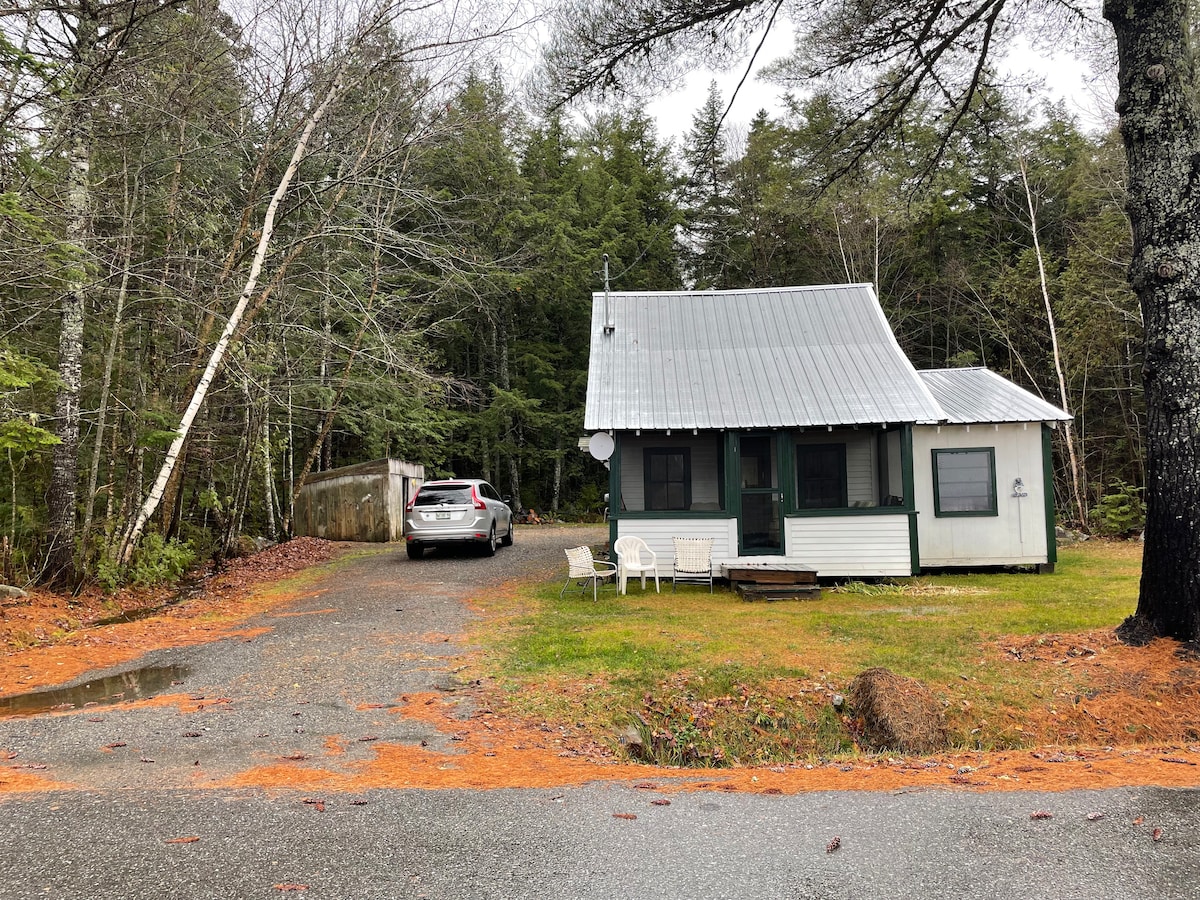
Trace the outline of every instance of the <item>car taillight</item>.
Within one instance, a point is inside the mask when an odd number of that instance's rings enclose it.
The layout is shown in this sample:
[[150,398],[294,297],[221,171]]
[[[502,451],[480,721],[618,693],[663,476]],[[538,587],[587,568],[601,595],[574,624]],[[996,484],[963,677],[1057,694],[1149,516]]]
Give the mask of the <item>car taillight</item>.
[[475,486],[472,486],[471,491],[474,507],[479,510],[485,510],[487,506],[480,497]]

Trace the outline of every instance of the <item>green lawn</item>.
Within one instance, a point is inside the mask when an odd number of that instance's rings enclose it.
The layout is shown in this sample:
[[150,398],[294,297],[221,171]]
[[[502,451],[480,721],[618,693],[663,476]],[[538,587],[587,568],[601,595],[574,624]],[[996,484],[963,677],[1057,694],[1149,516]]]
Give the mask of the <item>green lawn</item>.
[[763,762],[850,750],[850,733],[828,704],[831,693],[844,692],[856,673],[876,665],[925,681],[944,702],[953,739],[962,746],[1018,746],[1037,734],[1013,723],[1057,692],[1072,690],[1070,671],[1046,673],[1029,667],[1014,670],[1000,648],[1006,638],[1112,629],[1134,610],[1140,565],[1140,544],[1093,542],[1062,550],[1054,575],[1022,573],[930,576],[887,584],[851,584],[825,591],[820,600],[747,603],[727,591],[711,594],[693,587],[642,593],[636,583],[624,598],[609,590],[596,602],[577,594],[558,599],[558,583],[538,585],[513,598],[479,630],[484,673],[499,684],[513,713],[582,724],[599,735],[611,735],[622,726],[637,724],[645,734],[664,733],[662,761],[718,763],[725,759]]

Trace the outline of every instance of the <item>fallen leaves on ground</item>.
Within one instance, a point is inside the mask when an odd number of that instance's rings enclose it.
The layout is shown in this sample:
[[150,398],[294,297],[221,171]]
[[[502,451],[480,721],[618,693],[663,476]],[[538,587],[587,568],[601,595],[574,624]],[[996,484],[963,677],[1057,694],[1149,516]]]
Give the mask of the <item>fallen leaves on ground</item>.
[[[329,560],[353,545],[312,538],[295,538],[249,557],[230,560],[218,571],[208,569],[193,573],[185,590],[172,586],[124,588],[108,595],[93,585],[75,596],[31,588],[28,597],[8,604],[0,621],[0,690],[7,694],[29,691],[66,681],[88,671],[118,665],[152,650],[207,642],[236,633],[237,624],[254,614],[289,599],[286,595],[252,596],[252,588]],[[134,613],[149,616],[132,621],[101,625],[96,623]]]

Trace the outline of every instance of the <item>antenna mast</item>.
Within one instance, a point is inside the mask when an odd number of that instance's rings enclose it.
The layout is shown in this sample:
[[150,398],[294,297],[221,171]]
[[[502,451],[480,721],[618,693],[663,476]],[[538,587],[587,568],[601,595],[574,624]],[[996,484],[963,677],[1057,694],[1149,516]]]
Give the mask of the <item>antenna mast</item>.
[[604,307],[604,331],[606,334],[611,333],[616,329],[612,319],[609,293],[610,289],[609,278],[609,255],[606,253],[602,255],[603,265],[604,289],[605,306]]

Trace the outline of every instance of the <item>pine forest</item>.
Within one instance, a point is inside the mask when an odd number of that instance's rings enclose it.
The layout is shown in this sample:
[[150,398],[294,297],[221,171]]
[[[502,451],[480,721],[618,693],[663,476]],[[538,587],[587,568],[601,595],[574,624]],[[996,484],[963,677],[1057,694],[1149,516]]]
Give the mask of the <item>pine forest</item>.
[[830,140],[845,113],[835,92],[796,88],[782,112],[760,112],[746,125],[725,121],[728,98],[714,84],[685,135],[665,136],[633,101],[561,106],[535,89],[514,53],[521,26],[486,4],[470,15],[456,5],[322,7],[286,1],[236,7],[211,0],[16,0],[0,14],[0,582],[68,586],[168,579],[195,561],[242,552],[248,542],[288,537],[299,486],[308,473],[389,456],[424,465],[428,476],[480,476],[539,516],[600,521],[607,482],[604,467],[581,451],[592,292],[602,289],[604,255],[616,291],[871,282],[903,347],[917,368],[986,365],[1075,415],[1055,444],[1059,522],[1084,530],[1126,535],[1140,528],[1143,473],[1142,319],[1127,280],[1131,244],[1123,147],[1115,129],[1084,128],[1066,108],[1024,91],[982,90],[948,143],[919,103],[864,155]]

